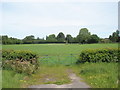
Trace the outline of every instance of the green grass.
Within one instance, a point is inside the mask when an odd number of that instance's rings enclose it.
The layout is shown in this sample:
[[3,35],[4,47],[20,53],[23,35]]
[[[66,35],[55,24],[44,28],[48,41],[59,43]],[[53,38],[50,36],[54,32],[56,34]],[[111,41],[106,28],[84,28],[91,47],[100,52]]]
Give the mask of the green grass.
[[71,82],[69,78],[68,77],[68,73],[66,73],[67,69],[67,67],[65,66],[60,66],[62,65],[56,66],[47,66],[43,65],[45,66],[41,66],[37,72],[37,73],[25,78],[26,83],[25,87],[28,86],[32,85],[47,84],[55,84],[59,85],[69,83]]
[[39,54],[40,56],[45,55],[63,55],[76,54],[80,54],[81,51],[87,49],[94,49],[98,48],[113,47],[118,47],[118,44],[23,44],[21,45],[2,45],[2,49],[7,49],[22,50],[30,50]]
[[24,74],[15,73],[14,71],[4,70],[2,70],[2,88],[21,88],[23,83],[22,81],[25,76]]
[[43,65],[45,66],[41,66],[37,72],[35,74],[29,75],[22,74],[16,73],[12,71],[7,70],[3,70],[2,87],[5,88],[27,88],[27,87],[32,85],[47,84],[55,84],[59,85],[69,83],[71,82],[69,78],[68,79],[67,67],[65,66],[47,66]]
[[116,43],[114,44],[30,44],[14,45],[3,45],[2,48],[5,49],[21,50],[29,50],[35,52],[40,56],[39,61],[40,59],[41,64],[51,64],[49,65],[53,64],[51,65],[56,64],[61,64],[68,65],[75,64],[79,54],[80,54],[82,50],[90,49],[105,48],[107,47],[112,48],[117,48],[118,46],[118,44]]
[[[93,64],[88,63],[80,65],[64,66],[65,65],[69,65],[75,63],[77,59],[78,56],[82,50],[90,49],[105,48],[109,47],[110,48],[117,48],[118,46],[118,44],[86,44],[82,45],[76,44],[67,44],[69,45],[63,44],[27,44],[23,45],[2,45],[3,49],[23,50],[29,50],[35,52],[40,56],[39,61],[40,59],[40,68],[37,73],[32,75],[33,76],[27,76],[22,74],[18,74],[11,71],[9,71],[3,70],[3,87],[8,88],[22,87],[26,87],[30,85],[47,84],[59,84],[70,83],[70,81],[66,72],[67,69],[71,67],[76,74],[81,76],[89,85],[96,88],[101,88],[99,87],[105,88],[109,87],[109,88],[113,87],[117,87],[117,83],[116,85],[117,79],[117,72],[118,74],[117,68],[117,64],[113,63],[100,63]],[[70,54],[74,54],[71,58],[71,55]],[[49,56],[44,56],[44,55],[48,55]],[[60,63],[61,65],[59,65]],[[65,64],[63,65],[61,64]]]
[[86,64],[82,64],[71,67],[76,74],[84,79],[85,81],[86,82],[91,86],[94,88],[117,88],[118,86],[118,82],[117,84],[118,78],[118,63],[84,63]]

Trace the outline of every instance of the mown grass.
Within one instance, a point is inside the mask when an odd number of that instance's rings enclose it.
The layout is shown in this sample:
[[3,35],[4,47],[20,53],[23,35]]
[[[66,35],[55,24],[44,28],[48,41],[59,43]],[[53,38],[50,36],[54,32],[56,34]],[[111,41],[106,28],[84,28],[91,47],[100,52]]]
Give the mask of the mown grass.
[[49,55],[53,56],[56,55],[60,55],[64,56],[62,55],[77,54],[81,54],[79,53],[83,50],[89,49],[104,48],[108,47],[111,48],[117,48],[118,46],[118,44],[117,43],[113,44],[107,43],[109,44],[28,44],[14,45],[2,45],[2,49],[7,49],[22,50],[28,50],[38,53],[40,56],[45,55]]
[[71,67],[76,74],[84,79],[86,83],[87,82],[91,87],[96,88],[117,88],[118,86],[118,63],[84,63],[86,64],[82,64]]
[[51,65],[55,64],[59,64],[68,65],[75,64],[82,50],[91,49],[106,48],[117,48],[118,46],[118,44],[116,43],[112,44],[114,43],[109,43],[107,44],[29,44],[13,45],[3,45],[3,49],[7,49],[20,50],[29,50],[34,52],[38,54],[39,56],[39,60],[41,63],[42,64],[51,64],[49,65],[53,64]]

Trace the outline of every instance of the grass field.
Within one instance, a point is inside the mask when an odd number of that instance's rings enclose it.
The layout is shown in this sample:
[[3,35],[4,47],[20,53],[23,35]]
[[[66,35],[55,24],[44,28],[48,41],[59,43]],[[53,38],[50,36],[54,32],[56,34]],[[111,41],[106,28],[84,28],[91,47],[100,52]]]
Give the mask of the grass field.
[[110,47],[114,48],[118,47],[118,44],[25,44],[25,45],[23,44],[21,45],[4,45],[3,44],[2,49],[7,49],[22,50],[30,50],[34,52],[35,52],[41,56],[44,55],[63,55],[76,54],[80,54],[81,51],[86,49],[90,49],[103,48]]
[[83,50],[90,49],[105,48],[117,48],[118,46],[118,44],[27,44],[23,45],[24,44],[20,45],[3,45],[2,48],[5,49],[21,50],[29,50],[35,52],[39,55],[39,59],[42,65],[43,64],[48,64],[50,65],[53,64],[51,65],[56,64],[61,64],[68,65],[75,64],[81,51]]
[[[68,69],[72,69],[77,75],[83,77],[83,78],[91,87],[98,88],[116,88],[117,86],[118,72],[116,63],[97,63],[93,64],[89,63],[77,65],[71,63],[75,63],[79,55],[82,50],[90,49],[105,48],[118,48],[118,44],[86,44],[82,45],[78,44],[27,44],[23,45],[23,44],[21,45],[3,45],[2,48],[4,49],[23,50],[29,50],[37,53],[40,57],[39,59],[42,63],[40,66],[40,68],[37,73],[32,75],[33,76],[27,76],[23,74],[20,74],[9,71],[4,70],[3,73],[3,81],[2,85],[4,88],[9,87],[13,88],[18,87],[26,87],[30,85],[41,84],[46,84],[50,83],[59,84],[70,83],[70,81],[68,77],[67,76],[66,70]],[[43,80],[46,78],[52,78],[52,81],[43,82]],[[70,66],[56,65],[58,64],[73,64]],[[50,63],[53,64],[50,66],[46,66]],[[71,54],[75,55],[71,57]],[[55,82],[54,80],[55,77]],[[53,65],[54,63],[55,65]],[[12,78],[12,82],[11,80]],[[44,61],[41,61],[42,60]]]

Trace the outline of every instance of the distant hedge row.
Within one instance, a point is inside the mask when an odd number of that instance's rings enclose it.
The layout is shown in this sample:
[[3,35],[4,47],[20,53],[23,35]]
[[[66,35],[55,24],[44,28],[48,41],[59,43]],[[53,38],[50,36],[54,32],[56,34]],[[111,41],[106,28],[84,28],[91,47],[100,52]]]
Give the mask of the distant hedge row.
[[120,50],[119,50],[116,48],[106,48],[102,49],[94,49],[96,50],[92,49],[86,50],[81,52],[81,53],[77,62],[77,63],[92,62],[94,63],[99,62],[118,62],[118,58],[120,55]]
[[37,54],[34,53],[30,51],[19,51],[15,50],[17,51],[13,50],[2,50],[2,56],[3,64],[2,65],[3,69],[5,69],[10,70],[8,69],[13,70],[19,73],[25,73],[29,74],[34,73],[37,69],[39,65],[38,60],[37,62],[38,57]]

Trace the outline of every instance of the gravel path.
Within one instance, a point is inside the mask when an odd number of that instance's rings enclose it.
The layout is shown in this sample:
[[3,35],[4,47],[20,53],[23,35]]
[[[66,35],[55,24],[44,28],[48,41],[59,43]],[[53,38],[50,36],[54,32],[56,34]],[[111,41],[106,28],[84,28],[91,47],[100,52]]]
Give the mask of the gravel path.
[[84,82],[81,81],[83,80],[79,77],[75,75],[77,74],[71,73],[69,75],[70,80],[71,78],[72,83],[70,84],[57,85],[55,84],[48,84],[34,85],[27,87],[29,88],[89,88],[91,87]]

